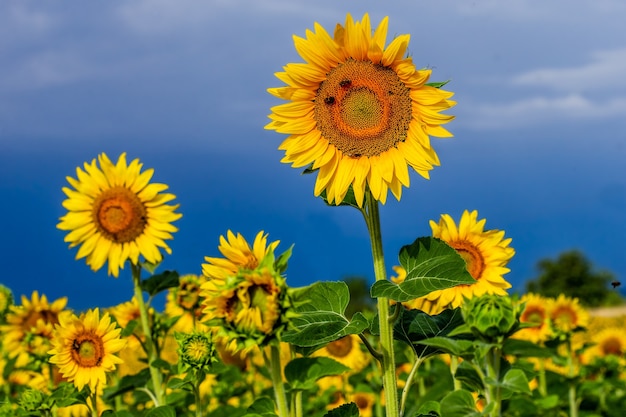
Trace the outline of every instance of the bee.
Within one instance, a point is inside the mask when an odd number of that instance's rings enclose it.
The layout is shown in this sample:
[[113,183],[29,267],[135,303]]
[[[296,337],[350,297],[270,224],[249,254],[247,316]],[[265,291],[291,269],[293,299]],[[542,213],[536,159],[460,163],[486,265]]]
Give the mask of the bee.
[[619,287],[621,284],[621,282],[617,280],[615,280],[611,282],[611,286],[612,284],[613,288],[615,288]]
[[330,105],[334,104],[335,100],[335,98],[331,96],[332,97],[328,97],[324,99],[325,104]]
[[345,88],[349,88],[352,83],[351,81],[346,79],[347,80],[343,80],[339,83],[340,87]]
[[75,338],[72,343],[72,349],[76,351],[78,351],[80,348],[80,344]]

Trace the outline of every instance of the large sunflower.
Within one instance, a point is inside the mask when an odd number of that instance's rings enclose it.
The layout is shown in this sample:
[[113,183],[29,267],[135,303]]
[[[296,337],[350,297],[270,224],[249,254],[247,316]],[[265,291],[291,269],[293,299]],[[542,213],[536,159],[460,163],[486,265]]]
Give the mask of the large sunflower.
[[137,158],[127,165],[125,152],[114,165],[106,154],[102,153],[89,164],[84,163],[84,170],[77,168],[77,179],[67,176],[67,180],[74,189],[64,187],[63,191],[68,197],[62,204],[69,212],[61,218],[57,228],[70,232],[65,236],[65,241],[70,243],[70,248],[80,245],[75,259],[86,257],[86,262],[95,271],[99,270],[108,259],[108,273],[117,277],[126,260],[130,260],[133,264],[138,264],[140,255],[149,263],[159,263],[162,258],[161,248],[169,254],[171,250],[164,240],[173,238],[172,233],[178,230],[171,223],[179,219],[182,215],[174,212],[179,206],[165,204],[175,198],[174,194],[162,193],[169,187],[164,184],[150,183],[154,170],[150,169],[140,172],[143,165]]
[[110,314],[104,313],[100,318],[99,309],[94,309],[78,317],[74,314],[61,315],[60,323],[56,325],[56,336],[53,342],[53,348],[48,352],[51,356],[49,362],[57,365],[62,375],[70,381],[80,390],[86,385],[90,386],[92,392],[106,385],[106,373],[114,370],[121,361],[115,354],[125,346],[126,340],[120,337],[121,330],[111,320]]
[[316,22],[314,31],[306,30],[306,38],[294,36],[295,48],[306,63],[292,63],[285,66],[284,71],[275,74],[286,86],[267,89],[271,94],[290,102],[272,108],[269,117],[272,121],[265,128],[290,135],[278,148],[286,152],[282,161],[296,167],[309,167],[314,170],[319,170],[314,190],[317,197],[325,190],[328,202],[340,204],[351,186],[358,204],[362,205],[365,191],[368,186],[374,198],[385,203],[389,188],[396,198],[400,199],[403,186],[409,187],[409,165],[426,179],[434,165],[439,165],[439,159],[430,144],[429,136],[446,137],[452,136],[442,125],[452,120],[453,116],[440,114],[456,103],[448,99],[454,94],[427,84],[432,70],[424,69],[418,70],[406,54],[410,35],[399,35],[386,47],[388,17],[384,18],[373,32],[368,14],[356,23],[348,13],[344,27],[338,24],[332,37]]
[[[504,238],[504,231],[495,230],[484,230],[486,219],[477,220],[478,214],[476,210],[470,212],[465,210],[459,223],[458,227],[449,214],[443,214],[438,223],[431,220],[430,224],[434,237],[441,239],[454,248],[465,261],[468,272],[476,280],[473,284],[456,286],[447,289],[434,291],[423,297],[404,303],[409,308],[419,309],[429,314],[438,314],[446,308],[455,308],[461,306],[464,298],[470,298],[486,294],[506,295],[506,290],[512,286],[502,276],[510,271],[505,266],[515,253],[514,249],[510,247],[511,238]],[[395,268],[399,275],[393,281],[400,282],[404,279],[405,273],[402,268]]]

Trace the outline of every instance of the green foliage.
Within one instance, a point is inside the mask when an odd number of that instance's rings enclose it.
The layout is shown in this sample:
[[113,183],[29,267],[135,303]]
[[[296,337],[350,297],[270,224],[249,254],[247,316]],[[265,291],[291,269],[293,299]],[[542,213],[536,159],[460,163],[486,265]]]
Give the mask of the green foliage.
[[537,267],[539,271],[539,276],[527,282],[526,288],[528,292],[533,292],[548,297],[556,298],[561,294],[578,299],[583,306],[590,307],[618,305],[623,303],[624,299],[614,290],[609,285],[616,280],[615,275],[608,271],[596,271],[590,262],[581,251],[574,250],[561,253],[556,260],[548,259],[543,259],[538,262]]
[[175,271],[165,271],[161,273],[156,275],[152,275],[150,278],[146,279],[141,282],[141,286],[142,290],[147,292],[150,296],[154,296],[161,292],[170,288],[177,287],[179,284],[179,274]]
[[347,403],[349,404],[344,404],[330,411],[323,416],[325,417],[358,417],[359,413],[358,409],[355,403]]
[[367,319],[360,313],[355,314],[351,322],[344,314],[349,301],[349,293],[348,286],[343,282],[319,282],[301,289],[293,293],[296,315],[291,320],[292,328],[283,333],[283,341],[305,347],[320,346],[350,334],[358,334],[369,326]]
[[324,357],[311,357],[307,358],[296,358],[290,361],[286,366],[284,371],[286,380],[291,386],[292,390],[299,390],[314,389],[316,381],[323,377],[333,375],[339,375],[350,370],[350,368],[330,358]]
[[405,246],[400,250],[399,259],[401,265],[406,271],[406,278],[402,283],[396,284],[386,280],[377,281],[372,287],[371,293],[373,297],[386,297],[394,301],[403,302],[426,295],[433,291],[445,289],[462,284],[473,284],[475,281],[466,269],[466,263],[456,251],[440,239],[429,237],[423,237],[416,240],[410,245]]

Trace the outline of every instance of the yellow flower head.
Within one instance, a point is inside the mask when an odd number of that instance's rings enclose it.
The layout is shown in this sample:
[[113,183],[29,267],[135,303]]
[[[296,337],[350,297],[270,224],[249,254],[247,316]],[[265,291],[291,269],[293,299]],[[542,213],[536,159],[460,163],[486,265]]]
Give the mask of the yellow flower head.
[[278,148],[286,152],[282,161],[296,167],[308,167],[318,171],[314,192],[317,197],[325,190],[328,202],[340,204],[351,186],[358,206],[362,206],[365,190],[369,187],[374,198],[385,203],[389,188],[396,198],[400,199],[403,186],[409,187],[409,166],[427,179],[433,166],[439,165],[439,159],[431,146],[429,136],[446,137],[452,136],[442,125],[454,118],[440,113],[456,104],[449,98],[454,94],[427,84],[432,70],[416,68],[411,57],[406,56],[410,35],[399,35],[386,46],[388,20],[386,16],[373,31],[369,17],[366,13],[360,21],[355,21],[348,13],[344,26],[338,24],[332,38],[319,23],[314,23],[314,31],[307,30],[305,38],[294,36],[295,48],[306,63],[292,63],[285,66],[283,71],[274,75],[287,86],[267,89],[271,94],[289,102],[272,108],[269,117],[272,121],[265,128],[290,135]]
[[589,313],[580,304],[578,299],[565,296],[564,294],[560,294],[556,299],[552,300],[550,307],[550,316],[553,327],[556,332],[569,333],[578,328],[586,327],[589,322]]
[[64,187],[63,191],[68,198],[62,204],[69,212],[60,218],[59,229],[69,231],[64,240],[70,243],[70,248],[80,245],[75,259],[86,258],[87,264],[96,272],[108,261],[108,273],[117,278],[127,259],[137,265],[141,256],[150,263],[159,263],[162,259],[161,249],[170,254],[171,250],[164,240],[173,239],[172,233],[178,230],[171,223],[179,219],[182,215],[174,212],[179,206],[165,204],[175,198],[174,194],[162,193],[169,187],[164,184],[150,183],[154,170],[150,169],[140,172],[143,165],[137,158],[127,165],[125,152],[114,165],[106,154],[102,153],[89,164],[84,163],[84,170],[77,168],[77,179],[67,176],[67,180],[74,189]]
[[201,330],[207,330],[200,322],[202,311],[203,298],[201,295],[201,285],[207,281],[206,277],[192,274],[179,277],[180,282],[178,287],[170,288],[167,294],[164,312],[167,317],[179,317],[172,329],[180,332],[191,333],[194,329]]
[[539,295],[529,293],[522,296],[519,303],[525,303],[525,307],[520,317],[520,322],[523,323],[533,324],[533,327],[524,328],[515,333],[513,337],[524,340],[528,340],[534,343],[542,343],[548,340],[552,337],[552,333],[550,323],[550,312],[549,310],[550,300]]
[[115,365],[122,361],[115,355],[125,346],[126,340],[120,338],[121,329],[111,322],[111,317],[105,312],[101,318],[98,308],[87,312],[79,317],[73,314],[61,315],[60,323],[56,325],[56,336],[53,342],[53,348],[48,352],[51,356],[49,362],[57,365],[62,375],[70,381],[80,390],[87,384],[94,393],[98,387],[103,388],[106,384],[106,373],[115,370]]
[[225,239],[221,239],[220,251],[228,258],[206,258],[210,265],[203,265],[203,271],[214,274],[209,276],[209,280],[201,286],[202,291],[201,295],[204,299],[204,323],[218,329],[218,335],[229,339],[228,348],[234,352],[244,349],[246,351],[257,345],[263,345],[274,337],[283,327],[283,314],[286,308],[286,287],[285,280],[280,274],[282,266],[276,266],[274,252],[277,242],[266,245],[266,236],[261,232],[257,235],[252,250],[244,239],[229,233],[229,237],[233,238],[230,245],[225,245]]
[[227,234],[227,238],[220,236],[220,245],[217,247],[224,257],[223,258],[213,257],[205,257],[206,264],[201,265],[203,273],[207,278],[223,280],[230,276],[237,274],[239,270],[245,269],[250,270],[254,270],[267,255],[273,252],[281,241],[275,241],[267,245],[267,239],[268,235],[261,231],[256,235],[252,248],[241,234],[236,235],[228,229]]
[[18,357],[16,366],[25,366],[30,360],[29,355],[45,356],[50,347],[54,325],[59,322],[59,317],[66,307],[67,301],[65,296],[50,303],[45,295],[40,296],[37,291],[33,291],[30,299],[23,295],[21,299],[21,305],[14,305],[10,306],[5,325],[0,326],[0,329],[4,335],[2,343],[10,358]]
[[588,353],[590,357],[595,358],[600,357],[615,356],[622,359],[626,359],[626,334],[624,334],[624,329],[620,327],[610,327],[602,330],[593,336],[592,340],[595,345],[590,349]]
[[[433,237],[441,239],[451,246],[466,262],[467,270],[476,281],[469,285],[459,285],[447,289],[434,291],[423,297],[404,303],[407,308],[419,309],[429,314],[438,314],[447,308],[455,308],[462,305],[464,298],[471,298],[486,294],[507,295],[506,290],[512,286],[502,276],[510,271],[505,267],[516,251],[510,247],[511,238],[504,238],[505,232],[498,230],[484,230],[486,219],[477,220],[478,214],[476,210],[470,212],[465,209],[458,226],[449,214],[443,214],[438,222],[430,221]],[[402,282],[405,278],[406,274],[402,267],[395,267],[397,277],[391,279],[395,282]]]
[[351,368],[351,373],[356,373],[361,371],[369,364],[371,356],[363,351],[360,338],[356,335],[348,335],[339,339],[329,343],[322,348],[313,353],[314,356],[319,356],[328,357],[337,361],[350,368]]

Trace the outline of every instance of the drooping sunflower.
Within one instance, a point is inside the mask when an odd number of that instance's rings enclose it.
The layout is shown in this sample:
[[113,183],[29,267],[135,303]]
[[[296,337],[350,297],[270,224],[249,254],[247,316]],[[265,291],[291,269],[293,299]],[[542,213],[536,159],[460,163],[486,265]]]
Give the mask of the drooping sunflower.
[[229,276],[235,275],[241,269],[245,269],[252,270],[256,268],[262,259],[275,250],[280,241],[271,242],[268,246],[267,241],[268,235],[261,231],[257,234],[251,248],[243,236],[238,232],[236,236],[232,231],[227,230],[227,238],[220,236],[220,243],[218,247],[224,258],[212,257],[205,257],[206,264],[202,264],[203,275],[211,279],[216,279],[223,280]]
[[522,295],[519,303],[525,303],[525,307],[520,317],[520,322],[525,323],[533,324],[533,327],[524,328],[516,332],[513,337],[517,339],[528,340],[534,343],[543,343],[551,338],[552,332],[550,322],[550,312],[549,310],[550,300],[537,294],[530,293]]
[[179,317],[173,326],[173,330],[181,332],[190,333],[194,330],[206,330],[206,326],[202,325],[200,322],[203,307],[202,306],[203,298],[201,295],[201,285],[206,282],[206,277],[202,275],[189,274],[179,277],[179,286],[170,288],[166,296],[166,302],[164,312],[167,317]]
[[589,322],[589,314],[587,310],[581,306],[577,298],[568,297],[561,293],[557,298],[552,300],[550,307],[550,316],[554,332],[569,333],[578,328],[583,328],[587,326]]
[[357,373],[364,369],[370,362],[370,355],[364,352],[361,347],[362,343],[360,339],[357,335],[348,335],[339,339],[329,343],[322,348],[316,351],[313,355],[331,358],[352,369],[349,373]]
[[268,89],[269,93],[290,103],[271,107],[270,122],[265,128],[290,135],[278,148],[286,152],[282,162],[292,164],[294,168],[307,167],[318,171],[314,192],[317,197],[325,191],[329,203],[340,204],[351,186],[358,204],[362,205],[365,191],[368,187],[376,200],[385,203],[389,189],[400,200],[403,185],[409,187],[409,166],[427,179],[433,166],[439,165],[439,159],[431,146],[429,136],[444,137],[453,136],[442,126],[454,117],[440,113],[457,104],[449,98],[454,94],[427,84],[432,70],[416,68],[411,57],[405,56],[410,38],[409,34],[399,35],[386,47],[388,23],[386,16],[373,32],[369,17],[366,13],[360,21],[355,21],[348,13],[344,26],[338,24],[332,38],[319,23],[314,23],[314,31],[307,30],[305,38],[294,36],[295,48],[306,63],[292,63],[285,66],[284,71],[275,74],[286,86]]
[[51,356],[49,362],[57,365],[62,375],[70,381],[80,390],[87,384],[94,393],[98,388],[103,388],[106,384],[106,373],[115,370],[115,366],[122,361],[115,354],[125,347],[127,341],[120,337],[121,329],[112,322],[109,314],[105,313],[100,317],[99,309],[87,311],[79,317],[74,314],[62,315],[59,323],[55,327],[56,335],[53,341],[53,348],[48,352]]
[[16,367],[26,366],[31,360],[29,355],[45,356],[50,347],[54,325],[59,322],[59,317],[65,309],[68,300],[64,296],[50,303],[46,295],[39,295],[38,291],[33,291],[30,299],[22,294],[20,305],[11,305],[6,316],[6,324],[0,327],[3,334],[3,348],[8,354],[10,358],[18,357]]
[[[431,220],[430,224],[434,237],[441,239],[451,246],[466,262],[467,270],[475,280],[474,284],[466,285],[460,285],[446,289],[434,291],[423,297],[404,303],[407,308],[419,309],[429,314],[438,314],[446,308],[455,308],[461,306],[464,298],[471,298],[486,294],[507,295],[506,290],[512,286],[502,277],[511,270],[505,267],[516,251],[510,246],[511,238],[504,238],[505,232],[498,230],[484,230],[486,219],[477,220],[478,214],[476,210],[470,212],[465,209],[458,226],[449,214],[443,214],[438,223]],[[397,277],[392,279],[396,282],[401,282],[404,278],[405,271],[400,267],[396,267]]]
[[173,239],[172,233],[178,229],[171,224],[182,216],[174,211],[180,206],[165,204],[176,198],[173,194],[162,192],[168,189],[168,185],[157,183],[150,183],[154,170],[149,168],[141,173],[142,165],[137,158],[127,165],[126,154],[122,153],[115,165],[106,154],[102,153],[90,163],[76,169],[77,179],[67,176],[67,180],[74,189],[64,187],[63,191],[68,198],[62,204],[69,212],[60,218],[59,229],[70,232],[65,236],[65,242],[70,242],[70,248],[80,245],[75,259],[86,258],[86,263],[96,272],[108,261],[108,273],[117,278],[127,259],[137,265],[140,257],[151,263],[159,263],[162,259],[161,249],[170,254],[171,250],[164,240]]

